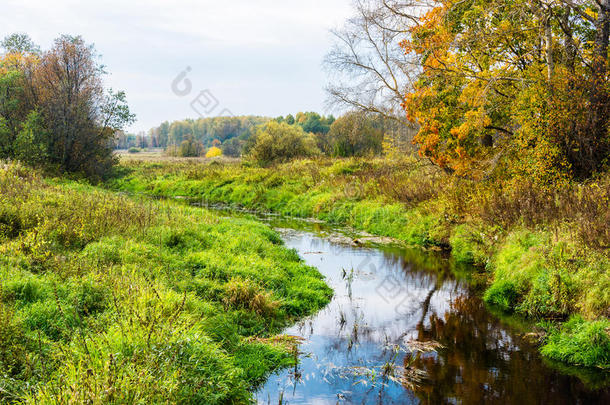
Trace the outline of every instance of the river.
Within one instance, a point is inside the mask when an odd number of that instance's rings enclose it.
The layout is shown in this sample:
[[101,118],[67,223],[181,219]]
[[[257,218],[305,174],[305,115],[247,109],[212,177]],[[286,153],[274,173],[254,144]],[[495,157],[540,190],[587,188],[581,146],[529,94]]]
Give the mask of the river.
[[505,404],[610,404],[609,375],[551,364],[542,359],[520,320],[494,313],[481,300],[483,276],[474,268],[457,268],[441,255],[415,250],[388,247],[370,248],[352,246],[320,226],[309,225],[302,229],[287,229],[285,223],[270,221],[280,232],[287,246],[295,249],[307,263],[319,269],[335,292],[332,302],[318,313],[285,330],[285,334],[302,337],[298,367],[275,372],[255,394],[259,404]]

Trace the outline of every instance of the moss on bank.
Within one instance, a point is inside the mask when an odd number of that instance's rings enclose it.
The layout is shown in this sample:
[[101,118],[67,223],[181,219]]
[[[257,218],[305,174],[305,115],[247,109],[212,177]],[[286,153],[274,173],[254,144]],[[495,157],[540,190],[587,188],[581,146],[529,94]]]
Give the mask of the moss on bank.
[[170,203],[139,201],[78,183],[45,180],[35,172],[17,165],[3,165],[0,169],[0,363],[0,399],[4,402],[55,403],[245,403],[251,399],[251,390],[276,368],[293,362],[286,348],[250,338],[271,336],[293,320],[317,311],[328,302],[332,292],[316,269],[304,265],[295,252],[284,247],[278,235],[266,226],[249,220],[223,218],[206,211]]
[[[129,162],[122,166],[122,174],[108,185],[117,190],[171,197],[183,196],[211,203],[221,203],[297,217],[312,217],[399,240],[408,245],[450,247],[455,260],[487,267],[490,285],[484,299],[507,312],[518,312],[535,319],[549,319],[559,323],[575,313],[585,316],[585,325],[592,325],[595,319],[607,320],[610,306],[610,262],[606,246],[610,241],[608,202],[610,194],[610,179],[606,177],[586,186],[575,184],[565,190],[556,192],[525,185],[504,186],[499,183],[474,183],[446,176],[412,159],[397,161],[344,159],[340,160],[303,160],[268,168],[251,167],[247,163],[211,164]],[[552,356],[572,364],[575,356]],[[601,344],[600,350],[608,350]]]

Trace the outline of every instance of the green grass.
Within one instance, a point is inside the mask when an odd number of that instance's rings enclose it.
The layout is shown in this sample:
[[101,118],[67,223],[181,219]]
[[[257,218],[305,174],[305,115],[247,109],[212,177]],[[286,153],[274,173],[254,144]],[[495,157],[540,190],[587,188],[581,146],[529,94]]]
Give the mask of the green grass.
[[[591,322],[609,317],[610,299],[610,230],[607,226],[610,216],[607,206],[610,199],[610,175],[585,184],[574,183],[560,190],[551,190],[528,184],[524,180],[514,183],[494,179],[478,183],[446,175],[416,159],[406,157],[400,160],[376,159],[335,159],[299,160],[267,168],[256,167],[248,162],[212,163],[127,161],[121,165],[118,176],[106,185],[114,190],[169,197],[179,196],[299,217],[313,217],[326,222],[392,238],[407,245],[429,248],[450,248],[455,261],[486,267],[488,271],[488,288],[484,297],[486,302],[508,313],[516,312],[535,320],[551,320],[558,325],[573,314],[580,314]],[[565,356],[562,361],[571,362],[573,357]]]
[[610,321],[606,319],[592,322],[586,321],[582,318],[578,316],[574,316],[559,329],[553,330],[547,339],[546,343],[541,350],[544,355],[554,360],[587,367],[598,367],[606,370],[610,370]]
[[4,165],[0,171],[0,383],[0,399],[4,402],[53,403],[248,403],[252,390],[274,369],[293,363],[289,348],[266,340],[296,319],[313,313],[327,304],[332,293],[317,270],[303,264],[294,250],[285,249],[278,235],[263,224],[243,219],[227,219],[206,211],[166,202],[139,201],[83,184],[60,180],[48,181],[29,169],[16,165]]
[[136,193],[168,197],[187,197],[208,202],[235,205],[255,210],[276,212],[288,216],[318,218],[329,223],[348,226],[382,236],[392,237],[410,245],[437,245],[445,242],[435,237],[436,218],[424,209],[408,209],[404,205],[380,196],[371,197],[371,184],[364,184],[359,180],[350,178],[354,170],[359,169],[359,164],[349,161],[340,161],[331,165],[320,166],[314,161],[304,160],[269,169],[232,164],[189,165],[182,163],[152,163],[133,161],[123,168],[129,175],[117,178],[108,184],[112,189]]
[[[574,313],[579,313],[593,319],[607,312],[610,299],[610,260],[602,253],[585,249],[572,241],[569,234],[561,234],[553,235],[547,232],[522,229],[512,231],[498,248],[489,265],[493,282],[485,295],[485,300],[489,303],[498,305],[506,311],[515,311],[536,319],[564,319]],[[557,238],[562,241],[553,241]]]

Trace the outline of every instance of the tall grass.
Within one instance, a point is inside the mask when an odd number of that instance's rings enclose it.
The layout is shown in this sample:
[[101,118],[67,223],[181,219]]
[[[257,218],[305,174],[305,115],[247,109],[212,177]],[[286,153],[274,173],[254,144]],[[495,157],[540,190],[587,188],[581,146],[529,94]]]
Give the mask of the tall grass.
[[139,201],[83,184],[60,180],[46,180],[35,172],[14,163],[0,167],[0,376],[0,400],[7,402],[48,403],[248,403],[252,388],[274,369],[292,362],[289,351],[281,346],[250,339],[270,337],[294,319],[316,311],[327,303],[332,293],[317,270],[303,264],[294,251],[285,248],[277,234],[262,224],[244,220],[222,218],[209,212],[166,202]]

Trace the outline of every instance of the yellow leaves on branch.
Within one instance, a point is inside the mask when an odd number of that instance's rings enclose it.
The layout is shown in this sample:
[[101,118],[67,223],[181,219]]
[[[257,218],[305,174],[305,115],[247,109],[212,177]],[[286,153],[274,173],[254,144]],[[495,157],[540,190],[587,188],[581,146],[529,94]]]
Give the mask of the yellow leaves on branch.
[[485,130],[487,126],[491,125],[491,120],[485,111],[481,106],[479,109],[467,111],[465,114],[465,120],[459,127],[451,129],[451,134],[461,141],[466,139],[466,137],[473,133],[479,133]]
[[31,67],[39,63],[39,57],[35,55],[31,54],[9,53],[3,56],[0,56],[0,74],[5,74],[10,71],[17,70],[22,70],[27,67]]

